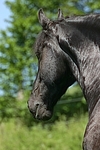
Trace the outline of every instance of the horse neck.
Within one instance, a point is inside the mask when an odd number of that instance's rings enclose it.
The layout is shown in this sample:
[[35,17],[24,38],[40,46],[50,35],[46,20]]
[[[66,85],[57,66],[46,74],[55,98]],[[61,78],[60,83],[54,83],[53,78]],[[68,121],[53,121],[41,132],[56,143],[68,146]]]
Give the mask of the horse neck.
[[100,98],[100,51],[99,53],[95,46],[94,46],[90,48],[95,50],[96,51],[92,52],[86,56],[87,55],[84,55],[80,56],[84,58],[82,60],[81,58],[80,70],[80,74],[83,80],[82,79],[83,84],[82,88],[86,99],[88,104],[89,112],[91,113],[97,102]]
[[[76,61],[75,62],[72,58],[71,61],[74,62],[69,64],[72,66],[70,67],[74,69],[72,71],[81,87],[83,91],[83,92],[88,104],[89,111],[90,115],[98,100],[99,101],[100,99],[100,53],[99,49],[100,43],[100,37],[97,32],[97,35],[95,30],[95,32],[94,37],[91,33],[93,32],[89,32],[87,33],[84,28],[84,34],[81,32],[79,32],[83,34],[79,34],[74,37],[73,35],[71,38],[69,43],[70,51],[75,57]],[[75,75],[75,71],[76,69],[78,73],[76,74]],[[97,36],[94,38],[95,34]],[[95,40],[96,38],[97,40],[97,41]],[[75,66],[74,68],[72,67]],[[86,36],[87,35],[89,36]],[[77,37],[79,38],[76,38]]]

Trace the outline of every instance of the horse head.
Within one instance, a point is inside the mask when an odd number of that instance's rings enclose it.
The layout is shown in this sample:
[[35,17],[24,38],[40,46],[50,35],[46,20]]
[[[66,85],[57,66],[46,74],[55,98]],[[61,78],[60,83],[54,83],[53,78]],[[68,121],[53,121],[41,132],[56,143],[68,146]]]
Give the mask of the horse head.
[[[41,25],[43,28],[42,32],[39,35],[36,41],[35,46],[35,53],[38,59],[38,71],[33,87],[30,98],[29,97],[28,106],[30,111],[36,119],[47,120],[51,118],[52,116],[54,107],[58,100],[65,92],[67,88],[75,82],[75,79],[71,72],[68,64],[67,64],[65,55],[60,46],[58,42],[57,37],[53,34],[56,32],[55,30],[58,23],[56,23],[48,19],[45,15],[41,9],[38,14],[39,21]],[[58,16],[58,18],[61,19],[63,18],[63,15],[59,9]]]

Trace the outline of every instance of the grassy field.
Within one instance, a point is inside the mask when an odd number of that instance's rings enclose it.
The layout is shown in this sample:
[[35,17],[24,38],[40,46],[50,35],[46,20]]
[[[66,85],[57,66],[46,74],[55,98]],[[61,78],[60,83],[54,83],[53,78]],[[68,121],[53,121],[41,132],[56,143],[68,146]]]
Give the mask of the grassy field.
[[30,128],[27,127],[20,122],[21,121],[14,120],[8,121],[10,122],[2,123],[0,125],[0,150],[80,150],[82,149],[81,145],[84,131],[87,121],[87,116],[82,116],[79,118],[73,118],[69,121],[67,122],[63,119],[59,121],[58,121],[52,125],[47,125],[41,126],[43,125],[39,124]]

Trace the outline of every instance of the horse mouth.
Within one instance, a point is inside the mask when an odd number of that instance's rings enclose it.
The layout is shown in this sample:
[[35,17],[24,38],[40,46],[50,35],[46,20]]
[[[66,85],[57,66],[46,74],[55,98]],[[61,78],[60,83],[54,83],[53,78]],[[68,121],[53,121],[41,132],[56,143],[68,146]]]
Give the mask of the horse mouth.
[[52,116],[52,112],[48,110],[46,110],[43,106],[42,109],[39,105],[36,109],[36,111],[34,115],[35,119],[42,120],[49,120]]
[[53,112],[52,111],[47,109],[46,105],[42,105],[38,104],[33,108],[29,106],[28,106],[30,111],[35,119],[40,120],[46,121],[47,120],[51,119]]

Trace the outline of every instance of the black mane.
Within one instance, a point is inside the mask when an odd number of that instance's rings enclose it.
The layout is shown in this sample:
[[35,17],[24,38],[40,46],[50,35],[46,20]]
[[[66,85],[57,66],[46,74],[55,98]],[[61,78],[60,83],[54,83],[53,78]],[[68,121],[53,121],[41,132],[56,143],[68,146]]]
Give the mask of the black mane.
[[100,14],[88,14],[90,15],[80,16],[76,16],[66,17],[65,19],[66,23],[67,23],[75,28],[76,28],[86,37],[91,41],[93,42],[100,47],[100,35],[99,37],[100,33]]
[[75,16],[65,17],[66,22],[72,23],[70,22],[77,24],[82,24],[88,26],[89,25],[90,27],[90,25],[94,28],[99,28],[100,30],[100,14],[89,14],[87,15],[83,16],[85,15],[81,16]]

